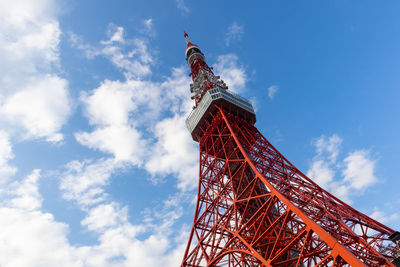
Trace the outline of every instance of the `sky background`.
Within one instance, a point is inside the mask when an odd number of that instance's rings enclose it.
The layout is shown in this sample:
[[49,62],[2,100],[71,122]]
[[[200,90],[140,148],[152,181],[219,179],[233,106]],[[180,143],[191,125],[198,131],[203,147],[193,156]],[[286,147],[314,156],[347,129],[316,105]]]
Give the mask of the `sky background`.
[[233,91],[250,100],[256,108],[258,130],[292,163],[322,186],[360,211],[382,222],[396,230],[400,230],[400,183],[398,171],[400,156],[400,104],[400,1],[254,1],[246,5],[241,1],[196,1],[182,0],[110,1],[0,0],[0,229],[0,266],[178,266],[182,258],[193,219],[198,175],[198,148],[183,124],[191,109],[189,69],[185,61],[183,30],[188,32],[193,43],[200,46],[208,62]]

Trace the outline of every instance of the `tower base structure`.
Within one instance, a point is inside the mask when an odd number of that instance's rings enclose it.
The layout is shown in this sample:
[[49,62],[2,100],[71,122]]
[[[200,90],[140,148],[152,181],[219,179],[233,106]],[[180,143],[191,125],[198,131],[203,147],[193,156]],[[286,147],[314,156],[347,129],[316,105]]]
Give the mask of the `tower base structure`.
[[208,108],[214,112],[205,113],[209,118],[203,121],[195,133],[200,149],[200,162],[198,196],[193,224],[188,243],[181,266],[343,266],[396,266],[396,252],[400,248],[399,244],[394,244],[389,238],[395,231],[355,210],[320,187],[295,167],[274,148],[253,125],[255,121],[231,112],[225,105],[214,103]]

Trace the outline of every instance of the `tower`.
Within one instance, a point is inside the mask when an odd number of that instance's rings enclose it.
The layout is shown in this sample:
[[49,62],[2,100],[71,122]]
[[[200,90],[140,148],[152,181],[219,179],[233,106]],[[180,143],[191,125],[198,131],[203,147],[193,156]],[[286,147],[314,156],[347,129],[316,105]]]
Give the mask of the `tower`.
[[190,86],[195,105],[186,123],[194,141],[199,143],[200,160],[198,195],[193,224],[181,266],[355,266],[400,266],[400,234],[354,209],[320,187],[289,162],[255,127],[256,118],[254,110],[250,102],[228,91],[226,85],[207,64],[204,55],[197,45],[193,44],[185,32],[187,45],[185,53],[193,82]]

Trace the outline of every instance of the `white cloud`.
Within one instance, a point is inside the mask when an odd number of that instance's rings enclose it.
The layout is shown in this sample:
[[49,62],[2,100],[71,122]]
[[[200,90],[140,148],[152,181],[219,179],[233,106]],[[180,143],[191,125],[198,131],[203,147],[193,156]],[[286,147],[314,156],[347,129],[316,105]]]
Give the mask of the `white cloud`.
[[185,2],[185,0],[176,0],[177,8],[182,11],[182,13],[186,14],[190,12],[190,10],[187,6]]
[[347,183],[351,187],[357,190],[361,190],[366,188],[377,182],[378,178],[374,175],[376,161],[371,159],[369,151],[365,150],[359,150],[349,154],[344,160],[345,167],[342,173],[344,177],[343,181]]
[[109,28],[107,32],[107,34],[109,38],[109,40],[99,42],[102,44],[107,45],[114,43],[113,42],[119,43],[123,43],[125,42],[124,37],[124,28],[113,24],[109,24]]
[[141,165],[142,159],[146,154],[146,141],[141,138],[140,132],[133,128],[126,126],[111,125],[103,128],[99,128],[90,133],[84,132],[75,134],[77,141],[83,145],[90,147],[88,148],[98,149],[103,152],[112,153],[117,161],[129,161],[136,165]]
[[96,231],[101,233],[107,228],[114,227],[118,225],[123,224],[128,222],[127,217],[128,219],[127,212],[128,212],[127,207],[120,208],[118,204],[113,202],[106,204],[101,204],[90,210],[85,218],[81,223],[82,225],[87,226],[90,231]]
[[395,221],[397,221],[400,219],[400,215],[398,213],[394,213],[390,215],[385,214],[384,212],[376,208],[374,208],[374,211],[368,216],[382,223],[387,223]]
[[16,208],[28,210],[32,210],[39,209],[42,204],[42,198],[39,192],[38,187],[38,183],[40,176],[40,170],[36,169],[29,175],[25,179],[20,182],[14,182],[11,186],[11,190],[7,193],[13,196],[11,200],[9,205]]
[[247,76],[245,70],[243,66],[239,65],[239,61],[237,56],[233,54],[225,54],[227,55],[222,55],[217,58],[217,62],[214,65],[216,75],[220,75],[225,82],[228,86],[230,90],[236,93],[240,93],[244,91],[246,82],[247,80]]
[[375,170],[376,160],[371,159],[370,152],[366,150],[356,150],[348,154],[349,155],[343,160],[342,167],[342,179],[331,184],[331,188],[332,192],[339,197],[351,202],[351,196],[362,194],[367,188],[377,183],[378,179],[375,175]]
[[141,32],[146,34],[150,36],[154,36],[154,31],[153,20],[154,19],[151,18],[143,20],[143,30],[142,28]]
[[105,80],[99,87],[91,91],[82,94],[81,100],[84,104],[90,124],[95,125],[104,126],[111,125],[126,125],[132,122],[138,123],[138,121],[142,123],[157,116],[161,110],[162,92],[159,84],[145,81],[129,79],[124,82]]
[[153,26],[152,22],[153,24],[153,22],[151,18],[147,19],[143,21],[145,27],[150,30]]
[[55,19],[55,11],[53,5],[53,1],[38,1],[34,2],[26,0],[10,1],[0,1],[0,16],[1,20],[0,27],[0,53],[2,56],[2,60],[0,64],[0,69],[2,73],[1,81],[4,82],[9,79],[22,76],[20,74],[35,73],[41,69],[48,69],[52,63],[58,61],[58,49],[59,37],[61,33],[58,23]]
[[[75,161],[67,164],[67,172],[62,176],[60,188],[63,190],[65,199],[76,201],[81,209],[87,213],[86,217],[80,222],[82,226],[97,234],[99,242],[95,245],[75,248],[76,256],[84,266],[174,266],[180,263],[185,243],[183,240],[175,240],[170,237],[177,233],[173,228],[175,222],[182,214],[181,200],[174,197],[168,200],[160,207],[156,208],[147,215],[147,219],[140,224],[135,225],[129,222],[128,207],[111,200],[104,191],[110,180],[112,174],[125,167],[111,159],[92,161],[82,163]],[[148,237],[139,240],[138,234],[146,233]]]
[[277,92],[278,92],[279,88],[279,86],[275,85],[270,85],[272,86],[268,87],[268,97],[272,100]]
[[244,33],[244,27],[236,22],[233,22],[232,25],[229,26],[227,31],[225,35],[225,44],[226,46],[230,46],[231,42],[234,41],[238,41],[243,37]]
[[30,80],[21,90],[8,96],[0,107],[0,115],[10,124],[14,124],[22,126],[25,130],[25,137],[31,138],[38,137],[44,138],[51,142],[61,141],[63,137],[60,131],[62,125],[66,122],[71,110],[71,106],[69,98],[66,80],[60,78],[54,75],[38,75]]
[[[102,50],[102,54],[108,57],[114,65],[124,71],[124,75],[129,78],[134,77],[142,77],[150,74],[151,73],[148,60],[149,61],[150,57],[147,53],[147,51],[143,51],[145,46],[142,41],[135,41],[136,48],[135,48],[127,54],[122,51],[119,47],[115,46],[107,46]],[[132,58],[139,53],[146,53],[139,56],[139,58]]]
[[109,39],[104,41],[100,41],[99,46],[95,46],[85,43],[81,37],[73,33],[69,33],[69,40],[73,46],[83,51],[88,58],[93,58],[97,56],[103,56],[110,60],[115,66],[121,70],[127,79],[141,79],[151,74],[151,70],[150,67],[153,61],[153,59],[147,48],[146,41],[138,38],[132,39],[124,39],[124,28],[110,24],[107,35],[108,35]]
[[190,98],[190,92],[188,88],[191,81],[187,74],[186,66],[177,68],[172,68],[171,74],[166,80],[162,82],[160,86],[162,94],[161,93],[162,97],[160,97],[163,101],[163,110],[168,110],[176,114],[184,114],[189,115],[194,102]]
[[115,171],[115,170],[124,166],[113,159],[101,159],[96,161],[90,161],[90,160],[82,162],[77,161],[73,161],[67,164],[67,171],[62,177],[60,183],[60,188],[63,193],[63,197],[68,200],[72,200],[77,202],[82,209],[92,205],[102,202],[107,199],[107,195],[104,190],[104,186],[108,184],[111,176]]
[[66,236],[68,232],[68,226],[63,223],[56,222],[51,214],[41,212],[36,210],[32,211],[21,209],[6,207],[0,207],[0,226],[2,230],[0,234],[0,266],[8,267],[15,266],[21,267],[42,266],[83,266],[82,262],[77,259],[74,255],[74,248],[69,245]]
[[173,118],[167,118],[156,124],[155,131],[155,136],[158,142],[153,146],[151,157],[145,166],[148,172],[152,174],[157,174],[166,175],[172,173],[177,174],[178,183],[178,187],[184,190],[193,189],[197,186],[198,156],[196,146],[193,145],[193,141],[185,126],[185,122],[186,116],[175,115]]
[[[1,185],[7,182],[10,177],[15,174],[17,170],[16,168],[9,165],[8,161],[15,157],[12,151],[12,147],[9,139],[9,135],[5,132],[0,130],[0,185]],[[1,188],[0,191],[1,193]]]
[[316,155],[313,159],[313,161],[309,170],[307,173],[307,176],[312,177],[316,183],[325,188],[330,188],[335,176],[336,160],[339,153],[340,146],[343,140],[338,135],[334,134],[328,138],[323,135],[319,138],[313,143],[316,148]]
[[[69,43],[70,41],[71,46],[83,51],[85,56],[89,59],[92,59],[100,54],[97,48],[89,44],[85,43],[82,37],[72,32],[67,33]],[[101,41],[100,43],[103,42],[105,41]]]
[[312,177],[316,183],[322,187],[327,188],[333,180],[335,173],[335,172],[332,167],[329,163],[323,160],[313,160],[312,164],[310,168],[307,173],[307,176]]
[[75,136],[80,143],[94,149],[113,154],[116,160],[131,162],[135,165],[141,165],[143,160],[147,153],[147,140],[144,139],[142,132],[138,131],[137,125],[147,124],[156,117],[160,111],[161,95],[160,87],[153,83],[134,80],[127,80],[126,82],[112,81],[106,81],[97,88],[89,93],[83,94],[81,99],[85,105],[86,110],[90,123],[95,126],[95,130],[90,133],[84,132],[76,133]]
[[[71,190],[70,194],[88,214],[81,222],[82,226],[98,235],[98,243],[88,246],[77,246],[71,245],[67,238],[69,228],[67,224],[56,221],[52,214],[41,211],[42,197],[39,192],[39,170],[34,171],[20,182],[13,183],[10,187],[9,200],[0,204],[0,226],[3,230],[0,235],[0,266],[11,266],[29,267],[34,266],[74,266],[81,267],[85,266],[94,267],[117,266],[176,266],[180,262],[184,245],[184,241],[171,239],[171,235],[177,233],[172,228],[176,219],[180,217],[181,207],[174,205],[180,201],[170,201],[158,210],[160,217],[148,224],[132,225],[128,219],[128,208],[112,201],[106,200],[88,206],[80,201],[85,198],[94,200],[93,196],[82,197],[82,192],[86,189],[96,189],[103,192],[110,174],[118,165],[113,165],[114,169],[100,170],[99,168],[107,166],[107,160],[99,162],[88,163],[84,166],[74,166],[77,162],[70,163],[69,167],[75,170],[76,179],[71,179],[71,172],[67,172],[64,182],[68,181],[69,185],[63,190]],[[146,238],[138,239],[138,233],[151,233]],[[71,182],[79,185],[71,187]]]
[[44,138],[51,142],[60,141],[63,137],[59,131],[69,115],[71,109],[66,80],[52,73],[58,69],[59,61],[59,55],[58,46],[61,33],[56,17],[54,1],[36,1],[18,0],[16,1],[0,1],[0,53],[2,57],[0,64],[0,85],[2,89],[0,95],[0,123],[16,126],[21,129],[24,136],[30,138]]
[[336,161],[337,157],[339,153],[340,146],[343,141],[344,140],[337,135],[338,134],[333,134],[331,137],[327,138],[323,135],[319,138],[316,140],[314,144],[316,148],[317,156],[322,157],[327,157],[331,163],[337,162]]
[[8,198],[0,203],[0,227],[4,230],[0,232],[0,266],[17,266],[21,267],[38,266],[83,266],[81,262],[75,256],[75,248],[69,244],[66,237],[68,233],[68,225],[58,222],[56,222],[52,214],[41,211],[43,199],[39,191],[39,186],[40,170],[34,170],[32,173],[20,181],[14,182],[7,186],[3,185],[3,187],[6,191]]
[[[314,144],[316,148],[316,154],[306,175],[314,180],[317,184],[331,192],[336,196],[351,204],[352,200],[351,197],[361,194],[369,187],[379,181],[375,175],[375,170],[376,160],[371,159],[369,151],[365,150],[356,150],[350,153],[341,161],[337,160],[340,150],[340,145],[343,140],[338,135],[334,134],[328,138],[322,136],[315,141]],[[337,177],[339,172],[342,177]]]

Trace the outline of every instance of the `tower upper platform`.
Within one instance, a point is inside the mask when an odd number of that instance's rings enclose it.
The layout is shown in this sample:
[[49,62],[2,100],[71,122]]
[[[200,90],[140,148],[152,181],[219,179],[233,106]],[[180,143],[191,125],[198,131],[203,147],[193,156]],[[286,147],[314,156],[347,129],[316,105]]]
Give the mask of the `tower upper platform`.
[[212,114],[216,112],[217,106],[250,122],[254,124],[256,120],[256,116],[253,107],[251,103],[245,99],[220,88],[213,88],[215,89],[208,90],[205,94],[197,107],[193,109],[186,121],[186,125],[192,136],[193,140],[198,141],[198,137],[201,135],[201,130],[207,121],[212,119]]

